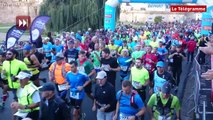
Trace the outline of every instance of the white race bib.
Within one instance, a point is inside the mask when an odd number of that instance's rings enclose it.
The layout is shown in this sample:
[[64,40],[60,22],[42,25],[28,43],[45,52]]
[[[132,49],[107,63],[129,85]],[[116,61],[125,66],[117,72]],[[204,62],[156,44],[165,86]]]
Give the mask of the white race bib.
[[171,117],[161,116],[160,117],[159,115],[158,120],[171,120]]
[[108,64],[106,65],[102,64],[101,68],[105,71],[109,71],[109,65]]
[[61,91],[66,90],[66,84],[60,84],[62,85],[58,85],[58,90]]
[[128,67],[129,66],[120,66],[122,71],[127,71]]
[[120,120],[129,120],[128,117],[130,117],[121,113],[119,115]]
[[80,96],[79,92],[70,92],[70,97],[75,99],[79,99],[80,97]]
[[78,71],[85,73],[85,71],[84,66],[79,66],[77,67]]
[[151,70],[151,67],[153,67],[149,64],[145,64],[145,66],[144,66],[147,70]]
[[73,62],[71,61],[75,61],[75,59],[73,58],[68,58],[68,63]]
[[23,118],[27,118],[25,117],[27,116],[29,112],[26,112],[19,110],[13,115],[16,116]]
[[142,87],[141,83],[139,82],[133,81],[133,83],[132,84],[135,89],[138,89]]
[[169,60],[172,64],[174,60],[173,59],[169,59]]

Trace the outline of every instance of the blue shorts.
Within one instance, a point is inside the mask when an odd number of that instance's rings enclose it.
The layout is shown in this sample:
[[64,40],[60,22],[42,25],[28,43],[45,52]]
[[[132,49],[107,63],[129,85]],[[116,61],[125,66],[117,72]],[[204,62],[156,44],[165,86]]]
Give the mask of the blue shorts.
[[129,80],[130,76],[130,73],[126,75],[120,75],[120,79],[121,81],[128,80]]

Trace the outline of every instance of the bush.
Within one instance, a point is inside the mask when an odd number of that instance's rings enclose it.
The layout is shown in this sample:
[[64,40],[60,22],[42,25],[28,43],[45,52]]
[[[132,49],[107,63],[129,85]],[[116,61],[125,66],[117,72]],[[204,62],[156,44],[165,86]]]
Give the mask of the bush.
[[162,16],[157,16],[154,18],[154,22],[157,23],[162,22]]

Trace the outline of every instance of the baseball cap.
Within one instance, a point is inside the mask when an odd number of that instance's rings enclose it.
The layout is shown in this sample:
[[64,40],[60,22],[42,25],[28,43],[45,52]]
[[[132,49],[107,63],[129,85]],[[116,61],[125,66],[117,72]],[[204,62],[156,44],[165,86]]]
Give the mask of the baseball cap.
[[27,46],[26,44],[23,48],[23,49],[28,51],[32,49],[32,46],[28,44]]
[[107,77],[107,75],[105,71],[102,71],[98,72],[98,73],[96,77],[96,79],[102,79],[106,77]]
[[15,77],[18,78],[20,80],[27,78],[31,78],[32,75],[30,71],[20,71],[18,75]]
[[60,52],[56,54],[56,61],[58,61],[64,59],[64,57],[63,53]]
[[74,44],[74,41],[70,40],[69,42],[68,40],[68,44]]
[[121,50],[123,51],[121,52],[128,52],[129,50],[125,48]]
[[52,82],[48,82],[44,84],[43,85],[39,90],[42,91],[55,91],[55,86]]
[[156,67],[164,67],[164,62],[160,61],[158,63],[157,61]]
[[170,94],[171,90],[171,86],[169,82],[168,82],[164,83],[164,85],[162,87],[162,93],[166,94]]
[[183,47],[179,44],[175,46],[177,47],[175,48],[179,48]]

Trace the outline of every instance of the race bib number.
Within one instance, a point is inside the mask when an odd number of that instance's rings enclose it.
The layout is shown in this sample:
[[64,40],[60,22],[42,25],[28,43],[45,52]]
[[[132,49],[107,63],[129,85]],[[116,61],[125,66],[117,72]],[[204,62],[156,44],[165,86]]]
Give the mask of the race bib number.
[[129,117],[125,115],[121,113],[120,115],[119,113],[119,116],[120,120],[130,120],[127,118]]
[[128,67],[129,66],[120,66],[122,71],[127,71]]
[[85,71],[84,66],[81,66],[77,67],[78,71],[85,73]]
[[58,90],[61,91],[66,90],[66,84],[60,84],[62,85],[58,85]]
[[145,64],[145,66],[144,66],[147,70],[151,70],[151,67],[153,67],[149,64]]
[[109,71],[109,65],[107,65],[109,64],[105,65],[103,63],[101,68],[105,71]]
[[132,85],[133,85],[134,88],[138,89],[142,87],[141,83],[139,82],[133,81]]
[[159,115],[158,120],[171,120],[171,117],[165,116],[160,116]]
[[169,59],[169,60],[172,64],[174,61],[173,59]]
[[68,63],[73,62],[71,61],[75,61],[75,59],[73,58],[68,58]]
[[70,92],[70,97],[75,99],[79,99],[80,97],[80,96],[79,92]]

